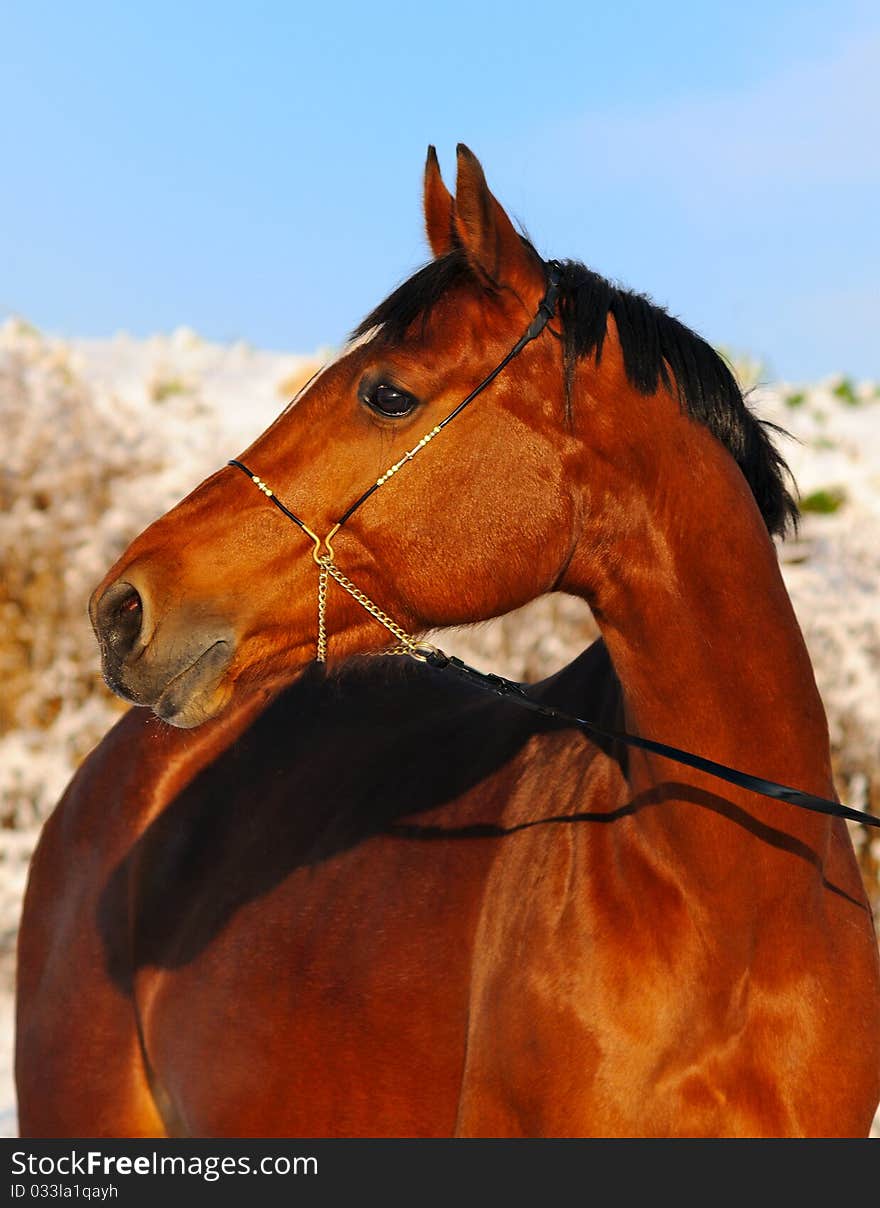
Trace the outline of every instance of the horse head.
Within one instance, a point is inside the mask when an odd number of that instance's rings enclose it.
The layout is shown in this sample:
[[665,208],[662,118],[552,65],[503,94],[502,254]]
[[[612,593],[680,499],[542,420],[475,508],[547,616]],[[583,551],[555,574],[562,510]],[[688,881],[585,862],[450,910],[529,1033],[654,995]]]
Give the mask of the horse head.
[[[548,266],[515,227],[488,187],[481,164],[460,145],[455,198],[444,186],[433,147],[425,165],[424,214],[433,259],[367,315],[340,356],[320,372],[238,460],[217,472],[135,540],[97,588],[89,606],[111,688],[180,727],[194,726],[219,712],[235,692],[288,681],[318,655],[332,663],[355,654],[378,651],[431,628],[489,619],[556,588],[577,591],[600,613],[619,562],[658,541],[657,506],[670,491],[658,468],[695,418],[728,448],[746,475],[739,493],[762,509],[767,527],[783,527],[790,503],[781,485],[781,463],[714,350],[646,299],[616,289],[577,263]],[[691,459],[678,457],[682,474],[696,470]]]

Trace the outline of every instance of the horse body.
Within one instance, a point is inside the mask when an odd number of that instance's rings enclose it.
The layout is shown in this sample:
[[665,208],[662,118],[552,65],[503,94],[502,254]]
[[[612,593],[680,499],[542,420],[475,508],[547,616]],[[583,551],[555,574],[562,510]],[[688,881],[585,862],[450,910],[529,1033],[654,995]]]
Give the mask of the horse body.
[[[19,1095],[24,1135],[480,1136],[851,1135],[869,1127],[840,1066],[862,1069],[868,1045],[858,991],[865,970],[846,968],[854,900],[831,893],[832,917],[824,919],[825,960],[817,962],[817,919],[827,895],[811,891],[813,864],[774,827],[772,855],[792,889],[774,904],[758,891],[741,917],[731,917],[727,880],[754,876],[768,836],[744,832],[742,858],[694,871],[669,857],[643,825],[661,797],[634,797],[616,751],[601,752],[582,736],[446,682],[430,669],[371,660],[329,680],[310,673],[254,715],[207,724],[197,735],[164,727],[140,709],[126,716],[82,768],[45,832],[31,874],[20,972]],[[617,682],[601,642],[539,690],[543,697],[614,726],[622,713]],[[858,896],[842,842],[826,873],[834,889]],[[669,784],[664,809],[694,798],[695,813],[718,802]],[[139,772],[136,785],[117,781],[119,749]],[[851,1019],[840,1026],[841,983],[852,984]]]
[[[223,1135],[865,1135],[880,1093],[880,973],[871,916],[844,823],[757,797],[645,753],[596,748],[579,733],[446,683],[434,670],[372,662],[324,674],[306,667],[313,651],[315,567],[298,534],[244,477],[224,469],[138,539],[96,591],[92,609],[110,683],[184,730],[129,714],[90,759],[47,826],[33,865],[20,938],[18,1081],[25,1132]],[[645,311],[614,296],[595,321],[585,310],[589,282],[580,277],[561,333],[552,327],[491,390],[442,457],[426,453],[333,540],[345,572],[411,630],[492,616],[546,590],[568,590],[589,601],[605,639],[536,692],[566,709],[822,795],[833,796],[825,716],[767,530],[783,528],[787,504],[770,444],[697,338],[673,326],[645,326]],[[248,462],[322,533],[330,529],[338,492],[353,498],[367,462],[375,474],[412,444],[406,400],[439,417],[505,349],[544,288],[543,272],[492,196],[472,155],[462,151],[454,204],[429,158],[425,210],[436,261],[413,299],[405,290],[367,320],[380,332],[351,349],[248,451]],[[340,592],[327,602],[333,663],[379,646],[375,617]],[[654,362],[633,360],[636,336],[660,344]],[[576,345],[560,395],[559,341]],[[335,422],[332,483],[319,458]],[[180,531],[203,536],[179,556]],[[364,405],[340,410],[352,391]]]

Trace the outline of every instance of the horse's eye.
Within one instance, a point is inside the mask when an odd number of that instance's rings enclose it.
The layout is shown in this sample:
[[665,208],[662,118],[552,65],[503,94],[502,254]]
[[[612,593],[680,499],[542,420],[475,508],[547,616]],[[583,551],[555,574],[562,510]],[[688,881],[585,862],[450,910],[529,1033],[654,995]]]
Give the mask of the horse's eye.
[[391,418],[399,418],[410,414],[417,405],[417,400],[409,394],[385,383],[380,383],[367,391],[364,395],[364,400],[369,407],[380,415]]

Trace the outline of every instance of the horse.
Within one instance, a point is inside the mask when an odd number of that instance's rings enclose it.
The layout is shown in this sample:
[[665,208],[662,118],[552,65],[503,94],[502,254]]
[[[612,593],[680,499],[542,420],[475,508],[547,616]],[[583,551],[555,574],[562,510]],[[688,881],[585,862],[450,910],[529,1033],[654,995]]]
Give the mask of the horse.
[[588,602],[602,636],[567,668],[529,690],[533,698],[825,797],[834,796],[826,716],[772,542],[796,521],[796,502],[771,428],[750,412],[727,365],[707,343],[647,298],[611,284],[578,261],[545,262],[491,193],[478,158],[460,144],[453,197],[429,148],[423,206],[432,258],[368,314],[344,349],[255,442],[136,538],[98,586],[89,604],[108,685],[134,705],[83,764],[44,828],[30,870],[19,935],[16,1074],[24,1136],[669,1137],[866,1136],[880,1093],[880,965],[871,912],[845,823],[725,783],[665,758],[520,709],[443,675],[420,635],[497,616],[547,592],[568,592]]

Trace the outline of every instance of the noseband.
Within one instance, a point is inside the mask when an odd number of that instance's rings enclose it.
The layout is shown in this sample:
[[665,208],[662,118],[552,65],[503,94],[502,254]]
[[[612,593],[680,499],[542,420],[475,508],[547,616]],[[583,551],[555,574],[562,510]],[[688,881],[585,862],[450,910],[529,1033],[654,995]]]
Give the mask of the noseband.
[[318,567],[317,660],[324,663],[327,654],[326,597],[330,577],[397,639],[397,646],[376,653],[404,654],[462,678],[470,684],[507,699],[543,717],[577,727],[598,738],[648,751],[761,795],[808,810],[857,822],[869,827],[880,827],[880,818],[823,797],[748,774],[678,748],[623,731],[609,730],[533,699],[520,683],[478,670],[428,644],[418,642],[350,581],[335,563],[332,542],[338,532],[363,503],[413,459],[479,395],[529,343],[538,337],[556,312],[563,268],[557,261],[549,261],[546,291],[528,328],[496,367],[439,423],[423,437],[354,501],[322,539],[284,504],[260,477],[238,459],[227,462],[246,474],[267,499],[314,541],[313,558]]

